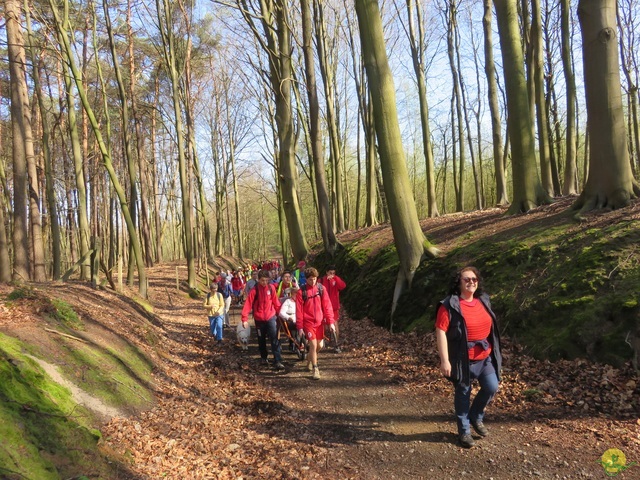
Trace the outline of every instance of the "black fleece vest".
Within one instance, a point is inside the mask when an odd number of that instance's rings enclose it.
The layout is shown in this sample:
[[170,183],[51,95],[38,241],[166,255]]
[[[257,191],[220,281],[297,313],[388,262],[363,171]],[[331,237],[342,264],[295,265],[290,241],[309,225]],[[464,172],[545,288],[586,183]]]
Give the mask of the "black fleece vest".
[[[460,298],[456,295],[451,295],[442,300],[438,306],[438,310],[441,305],[445,307],[449,313],[450,320],[449,327],[446,333],[448,345],[448,353],[451,366],[451,376],[449,380],[456,384],[470,385],[470,382],[467,331],[465,322],[460,307]],[[502,363],[502,358],[500,350],[500,339],[496,316],[491,308],[489,296],[484,293],[477,298],[484,306],[492,319],[492,326],[488,338],[487,338],[492,347],[492,351],[491,355],[498,379],[499,381]]]

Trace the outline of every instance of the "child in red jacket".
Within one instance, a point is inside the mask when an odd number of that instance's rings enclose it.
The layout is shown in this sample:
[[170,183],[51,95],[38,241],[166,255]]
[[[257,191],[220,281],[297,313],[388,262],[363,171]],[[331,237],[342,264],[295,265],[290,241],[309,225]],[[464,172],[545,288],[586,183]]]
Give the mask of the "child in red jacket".
[[319,279],[318,282],[323,286],[331,301],[334,315],[334,319],[336,338],[336,344],[335,349],[338,354],[340,352],[340,348],[337,343],[338,341],[339,327],[338,323],[340,306],[340,292],[346,288],[346,283],[340,277],[336,275],[336,270],[335,266],[331,265],[327,268],[326,275]]
[[318,354],[321,348],[321,344],[324,337],[324,327],[323,320],[325,320],[332,331],[335,331],[333,308],[329,296],[322,285],[318,284],[318,272],[314,267],[309,267],[304,270],[306,284],[301,289],[297,296],[296,303],[296,326],[299,333],[302,331],[306,337],[309,343],[309,348],[308,369],[313,372],[313,379],[320,379],[320,374],[318,364]]

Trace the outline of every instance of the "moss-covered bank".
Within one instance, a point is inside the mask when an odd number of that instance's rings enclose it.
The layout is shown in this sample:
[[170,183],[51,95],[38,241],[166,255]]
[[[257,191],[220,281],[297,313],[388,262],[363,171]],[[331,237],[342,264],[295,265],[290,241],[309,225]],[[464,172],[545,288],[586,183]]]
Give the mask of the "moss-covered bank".
[[[617,365],[632,359],[632,338],[640,336],[640,249],[640,220],[630,219],[592,228],[580,228],[567,213],[551,222],[537,221],[525,226],[482,237],[466,233],[458,236],[456,245],[439,258],[424,260],[417,271],[411,288],[402,295],[393,322],[393,331],[412,330],[427,332],[433,329],[436,305],[447,293],[453,273],[462,266],[473,264],[483,273],[485,290],[491,294],[493,307],[499,317],[503,333],[526,346],[528,353],[540,358],[569,358],[582,357]],[[358,242],[345,243],[333,260],[321,253],[313,260],[321,272],[330,263],[335,263],[339,273],[349,284],[342,296],[344,306],[353,318],[371,317],[379,325],[390,326],[389,312],[398,269],[397,255],[393,244],[387,246],[372,256],[359,244],[364,243],[360,238]]]
[[[91,317],[88,311],[79,316],[76,306],[65,300],[50,296],[50,292],[21,287],[0,298],[3,310],[13,324],[0,333],[0,464],[0,478],[44,480],[93,478],[97,479],[136,478],[128,473],[125,463],[103,451],[100,446],[101,433],[98,429],[105,415],[131,412],[151,405],[153,400],[151,388],[152,362],[136,346]],[[116,303],[114,310],[124,314],[124,308]],[[77,298],[72,302],[82,304]],[[138,323],[146,322],[140,317]]]

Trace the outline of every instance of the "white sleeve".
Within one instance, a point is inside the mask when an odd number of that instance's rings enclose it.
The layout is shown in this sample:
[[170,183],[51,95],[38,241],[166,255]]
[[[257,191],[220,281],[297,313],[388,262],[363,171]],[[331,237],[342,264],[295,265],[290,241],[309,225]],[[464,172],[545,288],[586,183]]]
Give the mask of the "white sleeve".
[[279,313],[279,317],[283,319],[283,320],[287,320],[290,315],[288,313],[290,302],[291,304],[290,299],[286,299],[283,303],[280,309]]

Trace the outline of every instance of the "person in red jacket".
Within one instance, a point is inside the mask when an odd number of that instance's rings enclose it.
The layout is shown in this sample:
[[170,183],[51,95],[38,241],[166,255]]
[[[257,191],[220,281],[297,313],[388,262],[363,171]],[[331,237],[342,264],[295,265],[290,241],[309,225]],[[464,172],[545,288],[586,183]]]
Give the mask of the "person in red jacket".
[[277,315],[281,307],[281,304],[278,298],[275,285],[270,284],[270,273],[266,270],[261,270],[258,274],[258,280],[256,285],[250,289],[241,313],[243,328],[248,328],[248,315],[252,311],[258,338],[258,344],[261,357],[261,365],[268,365],[268,354],[266,342],[266,337],[270,338],[272,352],[274,356],[274,366],[276,370],[281,370],[285,368],[282,363],[280,342],[278,337],[277,320]]
[[339,325],[340,293],[346,287],[346,283],[340,277],[336,275],[336,270],[335,266],[331,265],[327,268],[326,275],[319,279],[318,282],[323,286],[331,301],[334,315],[334,320],[336,336],[336,352],[340,353],[340,348],[337,343],[339,331]]
[[243,300],[245,282],[242,276],[240,271],[236,271],[233,276],[231,280],[232,296],[236,304],[241,305]]
[[324,337],[324,328],[323,319],[329,324],[329,328],[335,331],[333,308],[329,296],[322,285],[318,284],[318,271],[312,267],[307,267],[304,272],[306,283],[301,289],[297,296],[296,303],[296,326],[299,334],[303,332],[309,343],[309,348],[308,369],[313,372],[313,379],[320,379],[320,374],[318,364],[318,356]]

